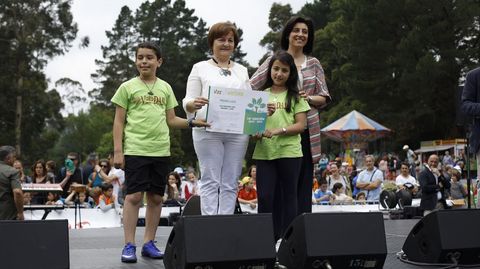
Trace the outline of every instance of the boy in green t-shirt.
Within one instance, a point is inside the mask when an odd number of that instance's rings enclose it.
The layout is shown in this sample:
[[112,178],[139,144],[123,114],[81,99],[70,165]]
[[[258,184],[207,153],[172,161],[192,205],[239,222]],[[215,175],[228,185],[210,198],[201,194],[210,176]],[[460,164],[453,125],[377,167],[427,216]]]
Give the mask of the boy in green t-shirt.
[[161,213],[162,201],[165,189],[167,175],[170,171],[169,166],[170,146],[169,127],[177,128],[198,127],[208,126],[207,122],[191,119],[187,120],[176,116],[173,108],[178,105],[171,87],[168,83],[156,77],[156,70],[162,65],[162,59],[159,47],[150,41],[138,45],[135,56],[135,64],[140,76],[125,82],[120,86],[111,100],[116,106],[115,116],[113,128],[114,152],[114,164],[116,168],[125,166],[126,194],[123,211],[123,220],[125,243],[121,258],[122,262],[136,262],[135,231],[143,195],[146,191],[147,203],[144,242],[141,254],[147,257],[158,259],[163,258],[163,253],[154,245],[154,240]]
[[293,57],[285,51],[278,51],[271,59],[269,63],[267,79],[262,89],[269,93],[269,103],[274,103],[276,108],[275,112],[267,118],[265,131],[262,135],[258,135],[253,157],[257,162],[257,179],[258,213],[272,213],[275,240],[278,240],[291,222],[297,216],[297,184],[301,166],[302,152],[300,135],[306,127],[306,113],[310,108],[307,102],[299,96],[297,83],[298,77],[297,71]]

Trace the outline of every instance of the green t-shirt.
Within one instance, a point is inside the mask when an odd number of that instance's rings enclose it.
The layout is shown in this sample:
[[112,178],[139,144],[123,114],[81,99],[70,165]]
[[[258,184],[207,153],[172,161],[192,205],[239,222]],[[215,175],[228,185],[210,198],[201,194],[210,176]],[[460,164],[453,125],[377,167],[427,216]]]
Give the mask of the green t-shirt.
[[137,77],[125,82],[120,86],[111,100],[115,104],[126,109],[126,122],[124,130],[124,155],[160,157],[170,156],[170,143],[169,128],[166,121],[166,111],[172,109],[178,105],[170,84],[158,78],[152,90],[153,95],[149,95],[148,88],[140,78]]
[[14,199],[13,189],[21,189],[20,178],[19,172],[14,168],[6,164],[2,161],[0,161],[0,220],[15,220],[17,216],[17,211]]
[[[253,155],[253,159],[260,160],[272,160],[282,158],[302,157],[303,156],[301,148],[301,138],[300,133],[296,135],[277,135],[270,138],[262,138],[261,140],[257,141]],[[269,93],[269,102],[275,103],[276,109],[275,113],[267,118],[266,125],[266,129],[281,128],[289,126],[295,123],[295,114],[308,111],[310,107],[306,101],[301,97],[297,103],[292,99],[290,114],[284,109],[286,104],[287,91],[277,94],[271,93],[270,89],[264,90]]]

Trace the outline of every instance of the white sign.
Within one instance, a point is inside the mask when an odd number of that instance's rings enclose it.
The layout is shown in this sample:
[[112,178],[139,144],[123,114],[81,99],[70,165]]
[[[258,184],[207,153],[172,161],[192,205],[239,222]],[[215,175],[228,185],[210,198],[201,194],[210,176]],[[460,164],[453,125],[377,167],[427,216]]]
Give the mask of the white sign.
[[265,129],[267,111],[268,93],[260,91],[252,91],[240,89],[231,89],[216,87],[209,87],[209,104],[207,108],[207,120],[211,125],[206,131],[239,134],[249,134],[262,133]]

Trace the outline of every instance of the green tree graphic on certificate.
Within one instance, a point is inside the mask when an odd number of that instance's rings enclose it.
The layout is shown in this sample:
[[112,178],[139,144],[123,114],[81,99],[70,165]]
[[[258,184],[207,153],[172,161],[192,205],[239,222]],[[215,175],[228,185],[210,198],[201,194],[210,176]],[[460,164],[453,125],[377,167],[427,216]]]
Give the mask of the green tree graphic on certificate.
[[245,111],[244,128],[244,134],[250,134],[261,133],[265,130],[266,118],[267,116],[266,103],[263,102],[262,98],[257,99],[253,98],[250,104],[249,102],[247,106],[248,107]]

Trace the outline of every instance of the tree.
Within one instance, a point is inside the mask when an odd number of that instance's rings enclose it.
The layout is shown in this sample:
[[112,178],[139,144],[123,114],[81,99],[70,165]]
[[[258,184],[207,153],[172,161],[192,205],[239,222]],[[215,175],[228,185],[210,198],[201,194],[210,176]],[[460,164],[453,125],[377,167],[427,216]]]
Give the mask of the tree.
[[310,3],[306,3],[297,14],[311,19],[313,23],[316,30],[324,28],[330,20],[331,6],[331,0],[315,0]]
[[61,78],[55,82],[55,85],[58,89],[58,87],[62,87],[65,94],[61,97],[67,100],[70,104],[70,111],[66,111],[71,114],[75,114],[75,106],[74,104],[78,103],[82,103],[86,101],[85,92],[80,82],[73,80],[69,78]]
[[[262,46],[267,48],[267,50],[271,52],[280,49],[280,43],[281,33],[284,26],[287,21],[293,16],[292,9],[290,4],[283,5],[278,3],[273,3],[270,11],[269,18],[269,22],[268,24],[271,29],[262,39],[259,44]],[[259,65],[263,62],[266,57],[264,56]]]
[[[109,152],[108,144],[106,147],[104,142],[100,143],[104,138],[104,134],[111,133],[113,122],[113,112],[100,107],[92,106],[88,112],[81,111],[76,115],[70,114],[66,119],[65,127],[61,130],[62,134],[55,146],[54,152],[56,156],[63,156],[70,151],[79,152],[84,156],[91,152],[96,151],[99,145],[103,145],[103,150]],[[111,147],[113,149],[113,143],[110,139]]]
[[[69,47],[71,42],[76,38],[77,26],[70,11],[71,1],[65,0],[27,0],[23,1],[5,0],[0,3],[0,17],[2,22],[0,26],[0,38],[5,48],[4,52],[13,75],[9,78],[12,82],[5,89],[15,94],[8,100],[15,100],[7,104],[14,107],[14,137],[18,155],[22,155],[22,147],[25,142],[21,139],[25,137],[22,132],[25,126],[25,117],[24,112],[33,108],[25,105],[25,98],[31,98],[26,94],[32,90],[45,91],[46,87],[45,78],[39,73],[45,65],[47,60],[53,56],[63,54]],[[40,75],[42,81],[32,81],[32,75],[38,79]]]
[[453,125],[455,113],[454,102],[456,90],[464,71],[478,62],[480,1],[386,1],[382,0],[363,2],[348,0],[333,0],[331,4],[332,12],[331,20],[325,28],[317,31],[314,54],[321,62],[326,70],[330,90],[335,89],[332,93],[336,102],[330,111],[323,113],[323,118],[334,119],[333,114],[340,111],[336,106],[351,104],[354,99],[357,107],[362,107],[362,111],[395,131],[395,146],[406,143],[417,146],[419,141],[451,137],[455,135],[455,128],[444,128]]
[[134,18],[130,9],[126,6],[122,7],[119,15],[111,31],[105,31],[110,44],[101,47],[103,54],[103,60],[96,59],[95,62],[99,67],[95,73],[91,75],[92,79],[101,86],[89,92],[89,96],[93,99],[93,104],[102,106],[108,108],[112,108],[112,104],[110,100],[121,83],[133,77],[137,74],[134,64],[135,46],[139,40],[138,32],[136,31],[137,23]]

